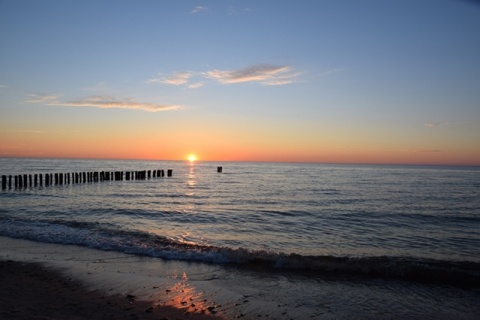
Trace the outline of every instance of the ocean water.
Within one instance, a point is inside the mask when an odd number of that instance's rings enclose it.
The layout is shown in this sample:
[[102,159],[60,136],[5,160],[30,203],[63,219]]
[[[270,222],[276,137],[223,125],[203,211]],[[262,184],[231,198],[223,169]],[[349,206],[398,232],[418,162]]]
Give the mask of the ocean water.
[[[234,301],[223,290],[224,303],[235,305],[224,314],[231,317],[291,319],[370,318],[454,318],[475,319],[480,313],[480,167],[403,166],[216,162],[20,159],[0,159],[0,175],[173,169],[173,177],[153,177],[142,180],[109,181],[14,188],[0,191],[0,236],[61,244],[72,244],[109,252],[120,252],[135,256],[201,265],[215,270],[215,276],[200,274],[198,281],[216,281],[223,287],[256,302],[243,305]],[[217,166],[223,166],[223,173],[217,173]]]

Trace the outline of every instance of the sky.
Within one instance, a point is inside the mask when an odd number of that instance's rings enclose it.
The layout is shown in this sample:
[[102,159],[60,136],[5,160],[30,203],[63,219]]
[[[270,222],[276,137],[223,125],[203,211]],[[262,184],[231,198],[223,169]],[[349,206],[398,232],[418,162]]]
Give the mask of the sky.
[[480,2],[464,0],[334,0],[182,1],[152,0],[130,1],[0,0],[0,157],[17,157],[184,160],[190,153],[205,161],[270,161],[291,162],[480,165]]

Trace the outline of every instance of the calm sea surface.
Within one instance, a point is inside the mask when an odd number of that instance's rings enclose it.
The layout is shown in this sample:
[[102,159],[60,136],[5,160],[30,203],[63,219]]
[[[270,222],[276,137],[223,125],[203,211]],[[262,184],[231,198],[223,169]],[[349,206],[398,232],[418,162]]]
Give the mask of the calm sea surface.
[[[78,245],[98,249],[173,260],[194,261],[222,266],[274,270],[304,277],[308,274],[315,277],[334,276],[371,279],[389,279],[393,281],[461,288],[473,295],[460,315],[466,318],[480,308],[471,301],[479,297],[480,277],[480,167],[435,167],[264,163],[135,161],[17,159],[0,159],[0,175],[173,169],[173,176],[131,181],[106,181],[0,190],[0,235],[43,242]],[[223,166],[223,173],[217,173],[217,166]]]

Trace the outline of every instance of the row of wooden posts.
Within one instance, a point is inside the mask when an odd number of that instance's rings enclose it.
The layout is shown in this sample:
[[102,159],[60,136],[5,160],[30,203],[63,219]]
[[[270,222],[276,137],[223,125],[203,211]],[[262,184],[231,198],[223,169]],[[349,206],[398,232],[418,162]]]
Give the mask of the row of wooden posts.
[[[19,189],[30,187],[70,184],[75,184],[93,182],[131,180],[143,180],[158,177],[165,177],[165,170],[144,170],[142,171],[118,171],[110,172],[106,171],[98,172],[57,173],[35,174],[34,175],[30,174],[2,176],[2,190],[10,189],[14,188]],[[173,169],[167,169],[167,176],[170,177],[173,175]]]

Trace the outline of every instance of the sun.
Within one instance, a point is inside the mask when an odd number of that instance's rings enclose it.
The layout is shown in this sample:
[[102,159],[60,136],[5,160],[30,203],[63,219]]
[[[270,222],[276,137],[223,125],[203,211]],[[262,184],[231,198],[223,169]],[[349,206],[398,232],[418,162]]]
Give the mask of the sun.
[[197,159],[196,155],[194,154],[189,154],[187,158],[190,162],[195,162]]

